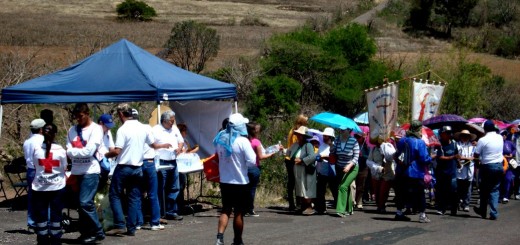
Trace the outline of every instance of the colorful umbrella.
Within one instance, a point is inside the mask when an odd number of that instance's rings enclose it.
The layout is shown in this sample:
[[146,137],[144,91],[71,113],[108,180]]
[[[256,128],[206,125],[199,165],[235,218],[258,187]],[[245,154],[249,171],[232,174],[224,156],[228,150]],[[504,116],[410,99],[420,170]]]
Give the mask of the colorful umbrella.
[[[433,146],[440,146],[440,142],[439,140],[433,131],[433,130],[427,127],[423,126],[422,129],[422,137],[421,139],[425,142],[428,147]],[[407,123],[399,127],[394,130],[395,135],[400,137],[404,137],[405,136],[405,132],[409,129],[410,125],[411,124]]]
[[488,119],[484,118],[472,118],[467,121],[470,123],[475,123],[480,124],[486,121]]
[[310,120],[335,128],[344,129],[351,129],[355,132],[357,132],[361,133],[362,131],[356,123],[351,119],[338,114],[327,112],[323,112],[318,114],[317,114],[310,118]]
[[438,129],[443,127],[444,126],[459,127],[464,125],[469,122],[468,121],[462,117],[457,115],[451,114],[444,114],[436,116],[423,121],[423,126],[425,126],[432,129]]
[[353,119],[357,124],[368,125],[369,123],[369,121],[368,112],[364,112],[362,113],[361,113],[355,116]]

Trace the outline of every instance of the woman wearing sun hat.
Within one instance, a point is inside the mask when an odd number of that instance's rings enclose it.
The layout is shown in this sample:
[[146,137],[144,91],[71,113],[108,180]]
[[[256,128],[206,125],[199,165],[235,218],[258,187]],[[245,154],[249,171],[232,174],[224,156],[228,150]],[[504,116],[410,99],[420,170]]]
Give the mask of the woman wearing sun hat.
[[455,133],[454,137],[457,142],[457,146],[460,157],[457,167],[457,192],[460,200],[462,201],[460,205],[460,209],[466,212],[469,212],[469,207],[471,195],[472,184],[474,173],[474,160],[473,162],[474,145],[471,143],[476,139],[476,135],[471,133],[467,130],[462,130],[462,131]]
[[319,157],[316,168],[317,170],[317,194],[315,202],[315,208],[318,214],[322,214],[326,212],[326,207],[325,198],[327,183],[329,186],[329,188],[333,194],[334,200],[335,202],[337,198],[337,192],[333,188],[334,184],[333,184],[335,176],[334,165],[329,164],[329,159],[330,149],[333,145],[334,139],[335,137],[333,128],[327,127],[322,131],[323,142],[320,146],[318,150]]
[[316,197],[316,174],[307,174],[304,166],[314,163],[317,155],[314,151],[313,145],[307,141],[308,136],[307,134],[307,127],[301,126],[296,130],[293,131],[297,138],[297,142],[293,143],[287,151],[287,155],[294,164],[295,187],[296,191],[296,196],[301,202],[301,210],[303,215],[310,215],[314,213],[311,205],[312,199]]

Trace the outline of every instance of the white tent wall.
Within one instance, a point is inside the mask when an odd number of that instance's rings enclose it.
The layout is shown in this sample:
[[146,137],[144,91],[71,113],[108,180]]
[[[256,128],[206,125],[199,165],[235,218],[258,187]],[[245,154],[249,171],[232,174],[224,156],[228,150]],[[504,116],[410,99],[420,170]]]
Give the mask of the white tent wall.
[[216,101],[198,100],[196,101],[170,102],[169,105],[175,113],[175,116],[177,124],[182,123],[186,124],[188,128],[188,140],[191,146],[198,144],[200,148],[198,153],[201,158],[205,158],[215,153],[215,150],[212,141],[220,129],[223,120],[229,117],[232,112],[234,101]]

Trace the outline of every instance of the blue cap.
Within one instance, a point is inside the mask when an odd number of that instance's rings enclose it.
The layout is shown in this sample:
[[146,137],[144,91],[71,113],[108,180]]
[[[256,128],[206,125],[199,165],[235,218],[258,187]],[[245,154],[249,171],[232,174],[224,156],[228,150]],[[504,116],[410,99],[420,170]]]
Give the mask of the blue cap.
[[98,122],[103,122],[103,123],[106,127],[110,129],[111,128],[115,126],[112,116],[108,114],[102,114],[99,119]]

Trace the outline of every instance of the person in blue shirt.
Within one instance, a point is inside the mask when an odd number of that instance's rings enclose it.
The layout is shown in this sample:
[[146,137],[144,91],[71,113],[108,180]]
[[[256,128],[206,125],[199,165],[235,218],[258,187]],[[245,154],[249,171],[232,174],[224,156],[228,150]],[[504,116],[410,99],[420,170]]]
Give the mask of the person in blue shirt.
[[457,166],[457,162],[460,158],[457,146],[455,142],[452,138],[452,130],[450,126],[445,126],[439,130],[441,146],[437,148],[436,155],[437,165],[435,173],[436,173],[436,187],[437,214],[444,215],[449,207],[451,211],[451,215],[456,215],[458,207],[457,182],[456,174]]
[[424,178],[426,168],[432,160],[429,154],[425,142],[421,139],[422,135],[422,123],[417,120],[413,120],[410,125],[410,129],[406,133],[406,137],[403,137],[397,144],[397,149],[394,158],[397,163],[396,170],[395,184],[396,204],[397,211],[394,219],[398,221],[410,221],[410,218],[404,215],[402,211],[406,203],[410,203],[419,213],[419,222],[424,223],[429,223],[430,219],[426,216],[425,212],[426,202],[424,192],[425,187]]

